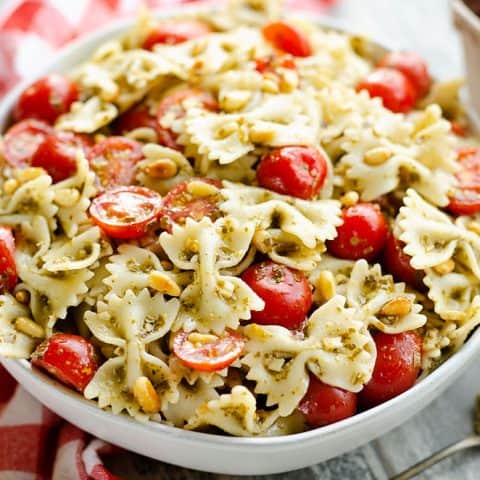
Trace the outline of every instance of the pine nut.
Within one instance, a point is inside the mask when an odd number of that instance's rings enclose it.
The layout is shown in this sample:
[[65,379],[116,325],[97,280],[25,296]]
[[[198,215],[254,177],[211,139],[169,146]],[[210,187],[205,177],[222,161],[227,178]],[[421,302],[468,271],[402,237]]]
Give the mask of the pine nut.
[[14,173],[15,178],[21,183],[25,183],[46,174],[46,172],[43,168],[35,167],[29,167],[24,169],[16,170]]
[[355,191],[350,191],[346,193],[340,198],[340,200],[343,205],[343,206],[348,207],[352,206],[358,203],[359,199],[359,194]]
[[216,133],[216,138],[219,139],[224,139],[237,132],[239,127],[237,123],[234,121],[230,121],[219,128]]
[[18,331],[27,335],[33,338],[45,338],[45,333],[43,327],[27,317],[17,317],[14,323],[15,327]]
[[156,290],[161,293],[164,293],[171,296],[178,297],[181,292],[179,285],[165,273],[158,271],[152,271],[149,276],[149,281],[150,287]]
[[193,180],[188,183],[186,188],[189,193],[194,196],[202,198],[211,196],[216,194],[220,191],[216,186],[206,182],[197,180]]
[[452,272],[455,268],[455,263],[452,259],[448,259],[448,260],[438,265],[433,267],[433,269],[436,273],[440,275],[444,275]]
[[385,303],[379,312],[379,315],[391,317],[392,316],[399,317],[403,317],[411,312],[411,303],[407,298],[403,297],[397,297]]
[[158,413],[160,409],[160,400],[157,393],[154,388],[150,380],[147,377],[143,376],[137,378],[134,385],[133,392],[135,398],[141,408],[145,413],[150,414]]
[[55,202],[62,207],[66,208],[71,207],[77,203],[80,198],[80,194],[78,190],[73,188],[62,188],[64,189],[59,189],[55,191]]
[[267,92],[265,93],[278,94],[279,92],[279,87],[277,83],[274,79],[266,78],[265,78],[262,83],[262,91]]
[[280,76],[280,89],[282,92],[289,93],[297,88],[299,83],[298,78],[296,71],[289,69],[284,69]]
[[211,343],[212,343],[218,340],[218,337],[214,335],[208,334],[204,334],[196,332],[191,332],[188,337],[188,341],[196,347],[199,347],[206,344]]
[[382,164],[386,162],[392,156],[392,152],[388,149],[384,147],[376,147],[366,152],[364,156],[364,162],[368,165],[373,166],[377,166]]
[[222,109],[228,112],[236,111],[241,109],[247,105],[250,100],[252,96],[251,92],[244,90],[234,90],[236,91],[229,92],[222,96],[220,100],[220,105]]
[[336,286],[334,276],[331,271],[325,270],[320,272],[319,276],[316,282],[316,286],[322,298],[325,302],[331,299],[335,295],[336,291]]
[[162,158],[148,164],[144,168],[145,173],[151,178],[166,179],[171,178],[176,175],[178,170],[177,166],[173,160],[166,158]]
[[4,182],[3,189],[5,194],[10,195],[14,193],[15,191],[19,186],[19,182],[15,179],[10,178],[12,179],[9,179]]
[[18,302],[24,304],[28,304],[30,300],[30,295],[28,291],[26,290],[20,290],[15,293],[15,297]]
[[274,129],[264,127],[257,125],[252,125],[249,132],[249,140],[254,143],[260,143],[265,144],[271,142],[274,137],[275,133]]

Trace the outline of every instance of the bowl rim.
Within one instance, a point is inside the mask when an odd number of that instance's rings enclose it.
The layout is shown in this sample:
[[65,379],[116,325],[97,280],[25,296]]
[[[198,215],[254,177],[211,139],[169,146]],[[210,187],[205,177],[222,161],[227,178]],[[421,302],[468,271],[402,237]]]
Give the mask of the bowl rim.
[[[163,423],[153,421],[139,422],[125,413],[115,414],[110,410],[101,409],[95,400],[89,400],[32,366],[28,360],[17,360],[0,357],[0,362],[15,370],[20,367],[32,381],[47,383],[55,393],[85,408],[93,415],[100,417],[108,416],[112,419],[129,422],[130,426],[175,436],[188,442],[204,441],[213,444],[232,447],[238,446],[251,447],[267,446],[272,447],[289,447],[295,443],[312,441],[321,436],[331,436],[366,423],[372,418],[394,409],[399,405],[409,402],[419,395],[427,396],[429,391],[442,389],[449,378],[463,370],[472,362],[476,353],[480,353],[480,328],[477,328],[462,347],[437,368],[405,392],[382,404],[333,424],[298,433],[276,436],[237,437],[229,435],[214,434],[188,430]],[[134,24],[136,16],[113,21],[94,32],[76,39],[56,52],[52,60],[35,74],[21,82],[0,101],[0,131],[4,130],[14,103],[24,89],[39,77],[53,71],[77,52],[91,50],[102,41],[106,41],[114,35],[119,35]],[[325,28],[339,31],[351,35],[358,35],[367,39],[373,46],[381,51],[392,50],[385,42],[380,43],[350,29],[340,21],[324,15],[308,13],[308,19]],[[190,14],[212,10],[212,5],[191,5],[152,11],[157,18],[167,18],[175,15]],[[306,13],[296,9],[292,12],[299,17],[305,17]]]

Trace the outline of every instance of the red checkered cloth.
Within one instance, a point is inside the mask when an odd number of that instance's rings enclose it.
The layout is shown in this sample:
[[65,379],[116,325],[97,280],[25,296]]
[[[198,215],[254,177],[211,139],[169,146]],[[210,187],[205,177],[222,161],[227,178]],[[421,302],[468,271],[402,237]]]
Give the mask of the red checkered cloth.
[[[113,453],[118,449],[90,436],[77,428],[65,422],[44,407],[15,383],[0,365],[0,480],[113,480],[118,479],[103,466],[101,456]],[[151,8],[165,7],[194,2],[190,0],[93,0],[7,0],[4,9],[0,14],[0,98],[21,79],[32,77],[50,62],[55,51],[71,40],[115,18],[131,14],[137,10],[141,2]],[[318,12],[333,4],[337,0],[291,0],[286,3],[301,9],[308,9]]]

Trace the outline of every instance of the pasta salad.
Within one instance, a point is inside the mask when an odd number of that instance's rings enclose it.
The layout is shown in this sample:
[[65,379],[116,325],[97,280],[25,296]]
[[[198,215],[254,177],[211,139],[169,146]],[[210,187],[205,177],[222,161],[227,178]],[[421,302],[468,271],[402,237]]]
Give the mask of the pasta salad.
[[480,151],[470,133],[458,96],[459,82],[434,83],[424,60],[414,53],[396,52],[378,55],[366,40],[283,15],[277,1],[236,0],[225,7],[157,21],[145,11],[125,36],[108,41],[72,72],[48,74],[23,91],[12,112],[12,123],[1,138],[0,255],[0,356],[25,359],[113,413],[126,412],[140,421],[153,420],[188,429],[242,436],[289,434],[327,425],[384,402],[406,391],[462,346],[480,320]]

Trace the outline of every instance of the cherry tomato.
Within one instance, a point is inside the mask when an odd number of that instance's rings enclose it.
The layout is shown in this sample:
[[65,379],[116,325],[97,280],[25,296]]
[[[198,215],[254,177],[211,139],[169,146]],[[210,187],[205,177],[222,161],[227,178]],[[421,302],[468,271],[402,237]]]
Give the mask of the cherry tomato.
[[452,213],[458,215],[471,215],[480,212],[480,149],[474,148],[461,149],[458,153],[458,161],[460,165],[460,169],[456,174],[458,185],[453,193],[450,197],[450,202],[447,208]]
[[388,272],[393,276],[395,280],[403,282],[419,290],[423,290],[424,288],[423,282],[424,272],[413,268],[410,263],[411,257],[404,252],[403,249],[404,244],[390,232],[387,238],[383,255],[383,263],[386,270]]
[[123,185],[129,185],[135,182],[135,169],[137,162],[143,158],[142,147],[138,142],[124,137],[115,136],[104,139],[93,147],[87,156],[91,167],[96,174],[100,184],[104,189],[108,189]]
[[468,132],[468,126],[465,124],[460,122],[454,121],[450,121],[451,128],[451,132],[454,134],[459,137],[466,137]]
[[182,119],[185,115],[185,110],[182,104],[186,99],[194,99],[207,110],[215,112],[219,111],[219,105],[215,98],[208,92],[195,88],[184,88],[175,91],[166,96],[159,104],[157,110],[157,119],[160,126],[158,131],[159,139],[159,143],[167,147],[179,150],[182,148],[177,142],[177,134],[169,128],[161,127],[162,118],[167,114],[174,114],[176,119]]
[[47,122],[53,124],[59,116],[69,111],[72,104],[78,100],[79,95],[78,88],[74,82],[65,76],[57,74],[50,74],[35,82],[24,91],[14,109],[13,115],[15,120],[18,121],[29,118],[36,118]]
[[204,22],[197,20],[185,20],[181,21],[177,21],[165,22],[159,25],[156,29],[149,33],[143,44],[143,48],[152,51],[155,45],[160,44],[174,45],[206,35],[212,32],[210,26]]
[[16,285],[18,280],[15,259],[15,240],[11,229],[6,226],[0,226],[0,293],[12,291]]
[[195,332],[189,333],[181,331],[174,337],[173,344],[173,350],[176,356],[185,364],[189,367],[196,370],[210,372],[221,370],[230,365],[242,354],[245,344],[244,338],[239,334],[234,331],[227,329],[221,336],[207,335],[203,336]]
[[301,272],[271,261],[267,261],[250,266],[242,275],[242,278],[257,295],[265,302],[264,310],[251,312],[251,322],[266,325],[279,325],[289,329],[295,329],[301,325],[312,305],[312,295],[309,283],[305,275]]
[[32,355],[32,365],[45,370],[61,382],[72,387],[81,392],[85,389],[94,376],[98,368],[98,365],[93,345],[81,336],[61,333],[57,333],[39,345]]
[[374,260],[382,250],[385,244],[388,233],[388,228],[386,220],[378,205],[370,203],[359,203],[350,207],[344,209],[342,213],[343,224],[337,228],[337,237],[327,243],[328,250],[334,255],[341,258],[355,260],[363,258],[369,261]]
[[61,181],[74,175],[76,171],[76,155],[79,148],[86,154],[88,153],[93,144],[92,140],[86,135],[74,134],[70,132],[59,132],[48,135],[43,141],[32,156],[31,165],[35,167],[43,167],[51,177],[54,183]]
[[292,56],[288,55],[271,55],[267,57],[257,58],[255,61],[255,68],[259,73],[263,74],[276,71],[278,67],[279,68],[294,70],[296,69],[296,65],[295,60]]
[[123,135],[135,129],[144,127],[153,129],[156,132],[161,128],[156,118],[150,114],[148,108],[143,106],[139,106],[131,109],[119,116],[114,125],[116,131],[119,135]]
[[12,126],[6,133],[3,140],[3,154],[7,162],[14,167],[24,167],[30,164],[31,159],[38,147],[53,130],[49,125],[41,121],[32,119],[22,121]]
[[352,416],[356,413],[357,401],[357,397],[354,393],[335,387],[326,384],[319,380],[314,376],[310,374],[310,382],[307,392],[299,404],[298,409],[304,416],[307,424],[314,428],[328,425]]
[[214,221],[220,217],[221,213],[218,206],[220,199],[220,194],[216,192],[206,196],[196,196],[189,192],[189,184],[193,181],[199,181],[207,183],[221,189],[221,183],[217,180],[206,178],[192,178],[177,185],[163,198],[163,215],[161,223],[163,228],[170,230],[173,223],[184,225],[187,218],[191,218],[198,221],[206,216],[210,218]]
[[260,186],[271,190],[281,194],[289,195],[304,199],[310,199],[316,196],[321,189],[325,181],[327,174],[327,161],[317,148],[304,146],[289,146],[278,148],[266,154],[262,159],[257,168],[257,180]]
[[414,331],[409,331],[397,334],[386,334],[382,332],[378,332],[373,335],[377,350],[377,356],[372,378],[358,395],[360,405],[364,408],[371,408],[399,395],[413,386],[420,370],[422,343],[420,336]]
[[98,225],[105,233],[111,237],[121,239],[134,239],[142,237],[147,233],[150,226],[155,223],[161,211],[161,196],[152,190],[143,187],[129,186],[125,186],[110,190],[101,194],[92,201],[89,211],[94,223]]
[[308,39],[305,34],[292,25],[281,21],[269,23],[263,27],[262,31],[264,38],[276,48],[292,55],[299,57],[307,57],[312,55],[312,48]]
[[418,99],[424,96],[428,91],[431,83],[431,79],[426,62],[422,57],[415,53],[411,52],[392,52],[385,55],[378,65],[380,67],[392,68],[404,74],[410,81],[416,93],[416,98]]
[[415,101],[415,91],[411,83],[404,74],[396,70],[388,68],[378,68],[372,72],[363,80],[357,86],[357,91],[366,90],[371,97],[381,97],[384,107],[396,113],[407,113],[414,107]]

